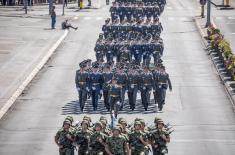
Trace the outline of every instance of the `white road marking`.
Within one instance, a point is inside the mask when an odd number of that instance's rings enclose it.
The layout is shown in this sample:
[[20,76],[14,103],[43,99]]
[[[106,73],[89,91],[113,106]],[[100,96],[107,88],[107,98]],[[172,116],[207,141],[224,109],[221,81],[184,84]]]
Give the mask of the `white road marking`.
[[92,18],[90,17],[84,17],[84,20],[90,20]]
[[171,21],[175,20],[175,18],[173,17],[168,17],[168,20]]
[[235,25],[235,23],[233,22],[226,22],[227,25]]
[[235,17],[228,17],[228,19],[235,19]]
[[224,17],[214,17],[218,20],[220,20]]
[[96,20],[102,20],[104,18],[102,17],[96,17]]
[[180,21],[184,21],[189,19],[185,17],[180,17]]
[[173,10],[173,8],[168,6],[167,7],[168,10]]

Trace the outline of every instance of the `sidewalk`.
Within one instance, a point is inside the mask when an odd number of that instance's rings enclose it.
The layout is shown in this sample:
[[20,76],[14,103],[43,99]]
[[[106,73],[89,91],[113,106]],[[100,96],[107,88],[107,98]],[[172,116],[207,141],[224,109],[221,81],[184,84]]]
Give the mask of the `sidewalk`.
[[[64,31],[60,29],[60,24],[65,17],[57,17],[57,30],[50,30],[50,19],[48,16],[46,19],[34,18],[29,18],[7,17],[0,16],[1,25],[0,26],[0,91],[0,120],[7,111],[28,84],[34,77],[47,61],[65,37],[69,31]],[[6,14],[5,10],[0,10],[0,15],[3,11]]]
[[[214,65],[218,74],[218,76],[221,80],[225,87],[225,89],[227,92],[234,107],[235,109],[235,82],[230,80],[230,76],[229,78],[225,69],[222,65],[220,60],[219,59],[218,55],[214,54],[216,53],[212,53],[209,51],[208,50],[206,54],[208,54]],[[202,17],[195,17],[194,19],[197,27],[199,31],[202,38],[204,44],[206,48],[208,44],[207,39],[206,41],[204,37],[207,36],[207,28],[205,28],[206,22],[206,20],[201,18]],[[226,31],[228,34],[228,30],[230,29],[221,29],[222,33],[224,33]],[[233,52],[235,52],[235,48],[233,48]],[[214,25],[214,23],[212,20],[212,24]],[[227,38],[227,35],[224,37]]]

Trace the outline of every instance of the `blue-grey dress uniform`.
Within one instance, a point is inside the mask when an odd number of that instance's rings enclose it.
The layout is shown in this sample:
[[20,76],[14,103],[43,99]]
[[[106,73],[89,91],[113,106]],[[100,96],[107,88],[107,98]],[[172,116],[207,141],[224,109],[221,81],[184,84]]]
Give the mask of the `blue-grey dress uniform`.
[[[102,73],[103,83],[103,90],[104,104],[107,110],[110,110],[109,99],[109,85],[111,82],[113,75],[113,74],[110,70],[110,68],[108,68],[109,70],[110,71],[105,71]],[[110,66],[105,66],[108,67],[109,67]]]
[[97,109],[99,96],[101,92],[102,88],[103,81],[102,80],[102,76],[100,72],[98,70],[99,64],[95,63],[92,64],[93,69],[91,73],[90,72],[89,81],[89,85],[91,93],[92,100],[93,110],[96,111]]
[[150,94],[152,89],[154,85],[152,84],[154,83],[152,73],[149,71],[147,66],[143,67],[145,68],[143,72],[142,74],[141,72],[140,85],[141,97],[142,103],[144,107],[144,108],[146,112],[150,103]]
[[76,72],[75,80],[77,91],[78,89],[79,99],[79,103],[81,110],[82,112],[86,101],[87,95],[88,85],[89,77],[89,73],[84,70],[84,67],[86,67],[82,64],[80,64],[81,69]]
[[136,70],[135,69],[134,67],[132,72],[131,70],[129,74],[128,72],[128,83],[127,81],[128,87],[128,96],[130,108],[133,111],[135,109],[136,103],[137,93],[139,88],[140,76]]
[[158,79],[156,86],[157,94],[157,99],[159,111],[162,111],[163,107],[163,106],[165,103],[166,91],[168,88],[168,86],[171,91],[172,89],[171,81],[168,74],[167,72],[166,74],[164,67],[162,67],[163,69],[162,68],[159,74]]
[[[110,108],[111,112],[113,109],[115,113],[115,118],[117,118],[117,115],[121,105],[121,99],[122,87],[119,85],[115,84],[111,84],[110,86],[109,84],[109,94],[110,96],[109,100]],[[114,78],[114,80],[118,80],[116,79]]]
[[99,61],[103,60],[104,55],[104,51],[105,47],[101,39],[98,39],[98,41],[96,43],[94,50],[96,53],[96,60]]
[[127,87],[126,89],[127,83],[127,77],[126,73],[123,72],[123,70],[122,66],[120,69],[122,70],[121,72],[117,72],[115,76],[117,79],[117,84],[121,86],[121,105],[120,110],[122,110],[124,103],[125,98],[125,94]]

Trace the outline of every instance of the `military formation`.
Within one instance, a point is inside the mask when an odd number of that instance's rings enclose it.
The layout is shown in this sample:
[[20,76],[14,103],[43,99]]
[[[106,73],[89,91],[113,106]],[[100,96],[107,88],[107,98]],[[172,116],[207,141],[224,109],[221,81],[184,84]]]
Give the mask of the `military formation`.
[[158,112],[162,112],[165,101],[166,91],[168,88],[172,90],[171,82],[168,74],[166,71],[161,58],[163,54],[164,48],[163,40],[160,36],[163,29],[159,17],[163,11],[166,3],[165,0],[146,0],[140,1],[130,0],[116,0],[112,5],[110,9],[111,17],[106,20],[102,28],[103,33],[100,34],[94,49],[96,56],[96,61],[94,62],[89,59],[83,61],[79,64],[80,68],[76,73],[75,81],[78,92],[80,108],[83,112],[87,99],[91,98],[93,109],[95,112],[98,106],[98,102],[103,96],[104,106],[108,111],[115,111],[115,117],[117,117],[118,111],[122,110],[125,103],[125,96],[128,96],[128,102],[130,110],[135,110],[137,95],[139,92],[141,97],[141,102],[145,110],[147,111],[150,104],[150,99],[151,93],[153,93],[155,104],[158,104]]
[[106,117],[101,116],[98,122],[92,123],[91,117],[84,116],[81,122],[74,124],[73,116],[67,116],[64,121],[62,127],[56,134],[55,138],[55,142],[58,146],[60,155],[74,155],[75,150],[80,155],[148,155],[151,151],[153,155],[163,155],[169,152],[166,144],[170,142],[170,134],[174,131],[170,125],[165,123],[161,118],[156,117],[153,122],[153,125],[147,126],[144,120],[140,118],[136,118],[132,124],[128,124],[124,118],[119,118],[118,122],[115,126],[110,125]]

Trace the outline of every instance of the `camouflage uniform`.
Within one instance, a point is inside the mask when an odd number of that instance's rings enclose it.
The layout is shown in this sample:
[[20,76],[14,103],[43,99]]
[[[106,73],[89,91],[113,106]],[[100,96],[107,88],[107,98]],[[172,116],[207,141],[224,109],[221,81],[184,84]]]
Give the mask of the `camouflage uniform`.
[[[79,145],[78,154],[81,155],[87,155],[89,154],[88,150],[89,151],[88,147],[89,149],[90,138],[92,134],[92,132],[91,131],[87,129],[88,130],[81,130],[83,129],[79,130],[75,133],[76,144]],[[88,124],[88,122],[87,121],[83,121],[83,122],[87,122],[87,126]]]
[[57,141],[58,145],[59,145],[63,147],[59,149],[59,154],[62,155],[74,155],[74,146],[72,145],[72,141],[67,137],[70,136],[72,137],[73,136],[70,130],[67,131],[63,128],[61,129],[56,133],[55,140]]
[[[104,155],[105,149],[104,143],[106,140],[107,136],[103,133],[100,131],[96,131],[91,135],[90,140],[90,147],[89,145],[90,149],[90,155]],[[99,122],[95,124],[98,125],[102,128],[102,124]]]
[[119,135],[118,137],[113,137],[115,136],[109,137],[107,138],[106,143],[107,144],[109,148],[111,153],[115,155],[125,155],[125,149],[124,147],[127,142],[125,138],[123,136]]
[[[162,137],[163,135],[167,137],[165,138],[169,138],[170,136],[170,135],[164,128],[162,129],[157,129],[159,128],[156,129],[151,132],[151,136],[150,139],[153,151],[153,155],[164,155],[168,153],[167,144],[167,143]],[[163,123],[163,121],[162,120],[158,120],[158,123]]]
[[[140,140],[140,136],[142,136],[145,141],[147,140],[147,136],[141,131],[134,131],[130,133],[129,137],[129,141],[131,152],[132,155],[138,155],[144,153],[145,153],[146,149],[146,147]],[[136,125],[141,125],[141,124],[138,120],[137,122],[136,120],[135,125],[138,124]]]

